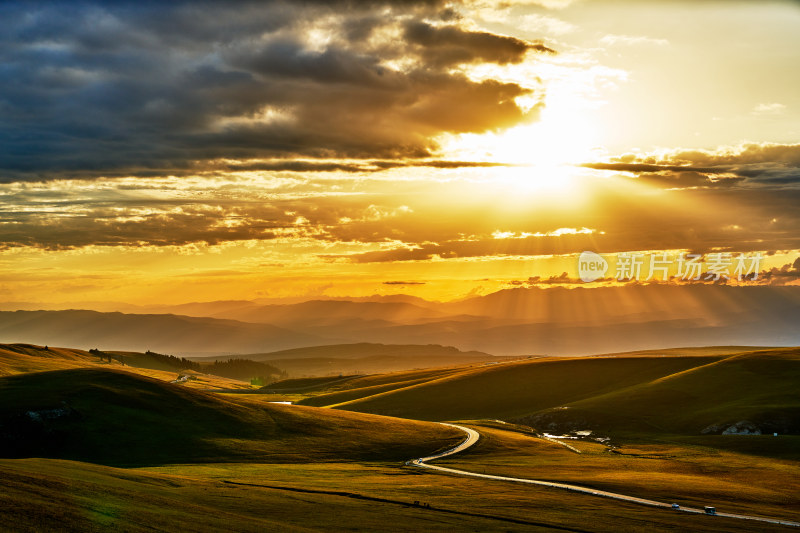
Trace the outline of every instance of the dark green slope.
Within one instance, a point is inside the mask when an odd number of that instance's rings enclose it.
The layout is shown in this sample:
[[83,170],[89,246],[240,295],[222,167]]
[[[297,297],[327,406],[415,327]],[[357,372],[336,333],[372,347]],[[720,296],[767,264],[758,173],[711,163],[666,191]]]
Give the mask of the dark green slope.
[[443,447],[460,439],[457,431],[430,424],[299,406],[285,406],[239,399],[230,399],[119,371],[79,369],[13,376],[0,379],[0,457],[48,457],[70,459],[113,465],[130,465],[222,461],[295,462],[326,460],[402,460]]
[[738,431],[748,428],[765,433],[800,434],[800,349],[770,349],[731,356],[720,361],[620,390],[567,404],[567,409],[551,410],[537,413],[527,420],[539,426],[553,424],[553,428],[565,429],[583,422],[601,430],[634,433],[642,431],[693,435],[704,434],[718,434],[740,422]]
[[474,368],[456,374],[409,387],[350,401],[336,407],[342,409],[424,420],[448,420],[486,418],[510,419],[642,383],[714,361],[720,357],[671,357],[566,358],[534,360]]

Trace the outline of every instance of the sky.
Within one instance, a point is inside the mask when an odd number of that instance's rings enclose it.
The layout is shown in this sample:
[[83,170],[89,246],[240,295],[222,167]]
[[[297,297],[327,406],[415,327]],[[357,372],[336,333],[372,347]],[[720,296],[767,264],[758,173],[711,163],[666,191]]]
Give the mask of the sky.
[[800,278],[800,120],[800,2],[548,0],[518,2],[352,1],[321,2],[3,2],[0,10],[0,302],[126,302],[135,304],[265,298],[318,298],[402,293],[446,301],[514,286],[578,285],[578,254],[589,249],[615,261],[619,253],[654,254],[724,254],[763,257],[757,283],[796,284]]

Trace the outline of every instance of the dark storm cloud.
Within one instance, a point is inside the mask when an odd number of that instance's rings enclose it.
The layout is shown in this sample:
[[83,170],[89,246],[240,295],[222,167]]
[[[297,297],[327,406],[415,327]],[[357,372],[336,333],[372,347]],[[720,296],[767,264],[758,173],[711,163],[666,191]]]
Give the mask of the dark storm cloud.
[[552,54],[556,52],[540,43],[534,43],[511,37],[476,31],[467,31],[457,26],[450,25],[437,27],[422,21],[410,21],[405,26],[405,37],[408,42],[420,46],[422,57],[428,65],[441,66],[482,61],[503,64],[521,62],[529,51],[533,51]]
[[[430,138],[445,132],[482,132],[510,126],[538,112],[521,110],[514,99],[539,89],[491,80],[476,81],[450,69],[454,63],[519,62],[530,52],[551,52],[542,45],[484,32],[467,31],[450,22],[440,28],[425,21],[440,20],[444,10],[440,2],[270,2],[115,2],[29,2],[0,4],[0,117],[0,181],[76,176],[178,174],[193,171],[215,159],[288,158],[299,157],[406,158],[429,157],[438,149]],[[308,36],[319,26],[326,40],[316,42]],[[403,68],[389,68],[386,60],[402,60]]]
[[740,186],[744,187],[791,188],[800,187],[800,144],[749,143],[734,149],[720,149],[715,151],[693,150],[678,150],[660,156],[631,154],[616,157],[610,162],[583,164],[587,168],[635,173],[642,180],[654,185],[666,188],[684,188],[695,187],[706,188]]

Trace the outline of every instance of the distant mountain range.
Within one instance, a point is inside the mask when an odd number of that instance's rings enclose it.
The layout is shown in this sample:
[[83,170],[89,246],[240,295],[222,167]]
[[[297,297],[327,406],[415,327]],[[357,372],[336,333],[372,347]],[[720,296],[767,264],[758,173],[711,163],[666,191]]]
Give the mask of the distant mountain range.
[[115,312],[107,313],[84,310],[65,310],[61,311],[30,311],[0,312],[0,338],[36,344],[112,350],[153,351],[172,354],[252,352],[265,349],[280,349],[323,343],[318,337],[265,324],[255,324],[230,320],[163,314],[127,314]]
[[0,311],[0,342],[19,342],[125,350],[151,350],[179,355],[216,355],[269,352],[311,346],[360,343],[443,345],[501,355],[561,354],[585,354],[654,348],[707,345],[800,346],[800,286],[635,285],[597,288],[516,288],[454,302],[432,302],[405,296],[320,300],[283,304],[254,301],[226,301],[136,308],[137,313],[103,312],[84,310]]

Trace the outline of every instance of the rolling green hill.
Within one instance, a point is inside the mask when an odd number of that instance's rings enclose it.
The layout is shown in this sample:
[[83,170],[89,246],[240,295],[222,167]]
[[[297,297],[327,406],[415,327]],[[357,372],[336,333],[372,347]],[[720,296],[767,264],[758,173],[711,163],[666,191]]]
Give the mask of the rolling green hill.
[[[479,363],[489,361],[501,361],[506,360],[487,353],[475,351],[463,351],[454,347],[431,344],[401,344],[356,343],[314,346],[267,353],[245,354],[237,357],[268,363],[285,371],[292,377],[331,376],[358,374],[373,374],[426,368]],[[219,360],[224,358],[196,358],[200,361]]]
[[[320,388],[314,396],[304,399],[301,403],[305,405],[322,406],[331,406],[363,398],[370,397],[386,392],[400,389],[440,379],[449,376],[453,376],[469,370],[470,366],[451,367],[427,369],[361,376],[356,376],[340,382],[334,382]],[[276,382],[275,386],[281,385]]]
[[560,409],[543,411],[526,418],[538,426],[549,425],[560,430],[569,428],[580,422],[605,431],[622,431],[685,434],[720,434],[727,430],[740,432],[757,430],[763,433],[800,433],[800,349],[770,349],[739,354],[650,381],[566,404]]
[[626,355],[571,358],[541,358],[503,364],[455,368],[438,373],[401,373],[362,377],[331,386],[300,403],[425,420],[498,419],[523,423],[544,431],[557,432],[590,429],[613,435],[644,433],[700,436],[727,433],[800,433],[800,348],[780,348],[734,353],[728,352],[739,348],[714,348],[640,352]]
[[0,376],[6,376],[29,373],[82,368],[105,369],[120,369],[165,381],[173,381],[183,375],[192,378],[182,382],[183,386],[202,389],[250,389],[250,384],[238,380],[205,373],[183,366],[187,364],[199,368],[196,363],[179,358],[151,353],[108,351],[92,351],[28,344],[0,344]]
[[79,369],[20,375],[0,378],[0,457],[51,457],[114,465],[131,465],[198,462],[239,462],[244,461],[283,462],[341,460],[402,460],[455,443],[461,438],[458,431],[433,424],[312,408],[277,405],[249,400],[225,398],[121,371]]
[[336,406],[341,409],[426,420],[447,420],[489,418],[511,419],[565,404],[652,380],[718,360],[720,356],[710,357],[670,357],[546,358],[469,368],[441,377],[387,392],[365,396]]

